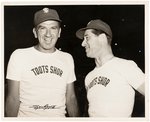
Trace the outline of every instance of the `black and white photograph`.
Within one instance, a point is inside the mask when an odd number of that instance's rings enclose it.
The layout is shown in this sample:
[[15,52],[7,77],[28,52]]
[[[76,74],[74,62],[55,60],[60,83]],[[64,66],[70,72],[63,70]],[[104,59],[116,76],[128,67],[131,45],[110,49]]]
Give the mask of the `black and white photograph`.
[[41,2],[37,4],[35,2],[31,3],[2,3],[3,27],[2,49],[3,55],[3,80],[2,84],[3,102],[2,118],[6,120],[26,118],[28,120],[36,119],[45,120],[43,119],[65,120],[70,119],[82,121],[87,120],[96,120],[100,121],[105,120],[113,120],[117,121],[126,120],[134,120],[147,122],[149,118],[148,113],[149,103],[148,105],[149,97],[148,88],[149,82],[147,77],[148,73],[148,66],[147,62],[148,56],[147,33],[147,10],[148,2],[133,2],[124,3],[118,2],[114,3],[96,2],[92,4],[85,3],[69,3],[47,2],[46,4]]

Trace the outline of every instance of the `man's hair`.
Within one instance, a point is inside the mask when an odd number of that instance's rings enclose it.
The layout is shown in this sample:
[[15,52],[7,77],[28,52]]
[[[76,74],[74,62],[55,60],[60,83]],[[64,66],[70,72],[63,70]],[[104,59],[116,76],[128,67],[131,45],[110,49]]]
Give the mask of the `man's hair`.
[[[61,28],[62,24],[61,26],[61,22],[57,21],[55,22],[58,22],[58,27]],[[37,31],[38,30],[39,24],[34,27]]]
[[112,41],[112,38],[107,34],[103,31],[102,30],[92,29],[92,33],[93,33],[98,36],[99,35],[103,33],[106,35],[107,39],[109,45],[111,45]]

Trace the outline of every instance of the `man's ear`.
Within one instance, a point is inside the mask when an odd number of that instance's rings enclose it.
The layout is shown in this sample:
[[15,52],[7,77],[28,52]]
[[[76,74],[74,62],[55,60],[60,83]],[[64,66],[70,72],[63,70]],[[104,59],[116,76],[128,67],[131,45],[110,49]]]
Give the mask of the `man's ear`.
[[60,37],[61,33],[61,28],[59,29],[59,33],[58,37]]
[[98,35],[105,39],[107,39],[107,37],[105,33],[101,33],[103,34]]
[[35,28],[33,28],[33,33],[35,38],[37,38],[37,34]]
[[103,43],[108,43],[107,37],[105,33],[103,33],[99,35],[99,39],[102,43],[103,40]]

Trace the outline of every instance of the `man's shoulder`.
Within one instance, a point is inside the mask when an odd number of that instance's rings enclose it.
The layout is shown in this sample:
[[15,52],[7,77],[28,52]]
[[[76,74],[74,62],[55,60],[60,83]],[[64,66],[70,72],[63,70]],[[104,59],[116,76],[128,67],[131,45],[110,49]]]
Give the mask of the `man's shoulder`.
[[11,55],[16,57],[20,56],[18,57],[26,56],[26,54],[31,54],[32,47],[28,47],[30,48],[19,48],[14,50]]
[[118,57],[113,58],[116,59],[113,61],[115,61],[117,65],[123,65],[124,66],[129,65],[133,65],[134,64],[135,65],[136,64],[133,60],[129,59],[120,58]]
[[13,51],[15,52],[22,52],[31,51],[33,47],[29,47],[27,48],[18,48]]
[[59,55],[63,57],[73,58],[71,57],[73,56],[69,53],[61,50],[57,50]]

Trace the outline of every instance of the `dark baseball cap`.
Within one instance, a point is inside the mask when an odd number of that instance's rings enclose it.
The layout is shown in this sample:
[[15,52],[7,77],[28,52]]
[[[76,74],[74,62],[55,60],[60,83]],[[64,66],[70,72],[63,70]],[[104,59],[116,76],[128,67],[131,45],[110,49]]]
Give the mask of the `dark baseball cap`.
[[90,29],[94,29],[103,31],[105,33],[112,38],[112,32],[110,26],[106,23],[99,19],[95,19],[97,20],[92,20],[88,23],[86,27],[84,28],[79,29],[76,33],[76,35],[79,39],[83,39],[85,30]]
[[36,12],[34,16],[34,25],[36,26],[42,22],[49,20],[54,20],[60,22],[61,22],[61,21],[58,14],[56,10],[47,8],[43,8],[43,9]]

